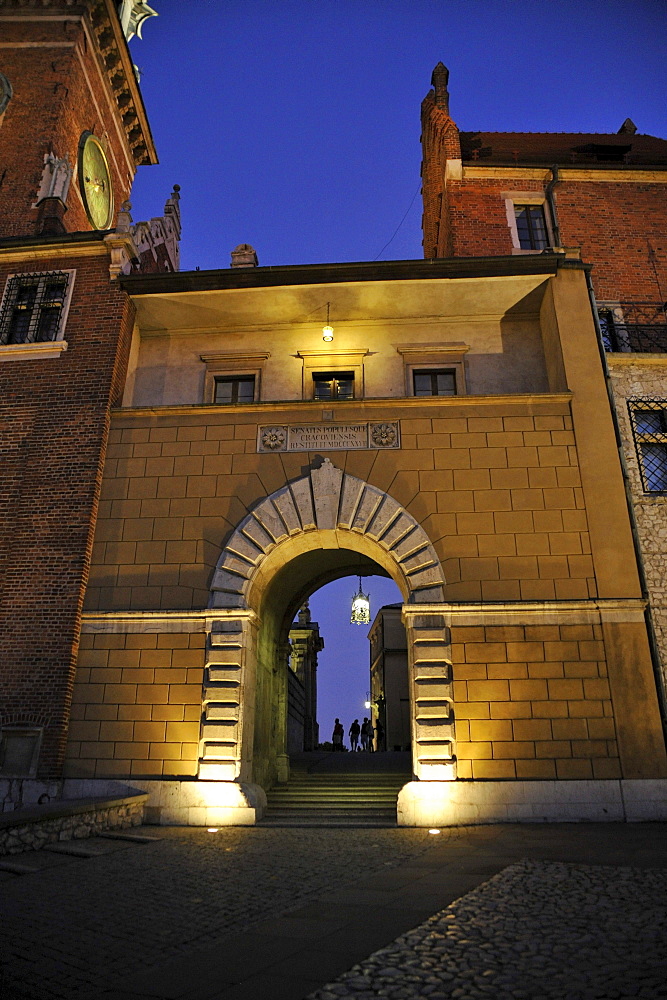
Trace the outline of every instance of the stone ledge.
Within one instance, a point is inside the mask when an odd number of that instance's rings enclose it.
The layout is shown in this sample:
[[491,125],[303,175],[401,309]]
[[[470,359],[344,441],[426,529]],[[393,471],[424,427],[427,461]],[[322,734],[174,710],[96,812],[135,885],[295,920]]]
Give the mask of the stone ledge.
[[[251,826],[261,819],[266,808],[266,794],[260,786],[250,783],[227,780],[177,779],[134,779],[131,779],[132,789],[144,792],[148,799],[144,810],[145,822],[154,825],[215,826]],[[70,779],[65,779],[64,792],[70,795],[118,795],[121,789],[127,790],[120,780],[108,779]]]
[[142,825],[148,793],[132,792],[116,798],[87,798],[71,800],[61,800],[54,803],[17,809],[0,814],[0,855],[15,854],[31,850],[38,850],[49,843],[74,839],[83,839],[105,830]]
[[667,819],[667,779],[639,780],[594,780],[528,781],[494,781],[410,782],[401,789],[398,799],[398,825],[415,827],[458,826],[499,823],[554,822],[635,822]]

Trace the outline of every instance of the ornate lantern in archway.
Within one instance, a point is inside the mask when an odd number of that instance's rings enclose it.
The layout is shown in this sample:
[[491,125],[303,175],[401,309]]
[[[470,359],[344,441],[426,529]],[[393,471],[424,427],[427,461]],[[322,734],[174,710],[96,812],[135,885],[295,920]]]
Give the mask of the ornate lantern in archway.
[[351,617],[350,622],[356,624],[370,624],[370,608],[369,595],[362,592],[361,575],[359,578],[359,591],[353,596],[352,603]]

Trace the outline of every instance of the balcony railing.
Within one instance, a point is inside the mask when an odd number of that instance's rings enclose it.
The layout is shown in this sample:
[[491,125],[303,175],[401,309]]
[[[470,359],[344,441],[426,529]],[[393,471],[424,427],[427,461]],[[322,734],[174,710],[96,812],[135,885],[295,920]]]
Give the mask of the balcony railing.
[[617,306],[600,308],[598,312],[605,352],[614,353],[667,353],[667,323],[666,304],[659,303],[635,302],[629,303],[623,302]]

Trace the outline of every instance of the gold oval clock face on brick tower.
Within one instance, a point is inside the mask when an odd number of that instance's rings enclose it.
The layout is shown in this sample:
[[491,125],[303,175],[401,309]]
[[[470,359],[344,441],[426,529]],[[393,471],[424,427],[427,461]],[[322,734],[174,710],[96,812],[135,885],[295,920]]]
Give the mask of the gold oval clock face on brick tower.
[[90,132],[84,132],[79,143],[79,184],[87,217],[94,228],[100,230],[109,228],[113,215],[113,194],[108,163],[104,150],[98,138]]

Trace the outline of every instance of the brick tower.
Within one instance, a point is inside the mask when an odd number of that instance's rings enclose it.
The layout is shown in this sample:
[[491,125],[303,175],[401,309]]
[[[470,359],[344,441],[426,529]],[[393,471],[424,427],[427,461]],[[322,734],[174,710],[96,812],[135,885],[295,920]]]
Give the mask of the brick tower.
[[[3,567],[0,588],[0,775],[58,778],[64,751],[80,627],[80,615],[89,566],[111,407],[121,398],[133,326],[133,305],[115,280],[119,273],[157,267],[158,256],[144,234],[141,250],[135,244],[127,200],[137,166],[158,162],[127,43],[153,11],[141,0],[74,2],[70,0],[45,0],[37,6],[17,0],[0,0],[0,31],[3,39],[0,85],[0,558]],[[179,230],[177,190],[161,223],[176,241]],[[174,269],[175,243],[171,238],[171,255],[160,257],[160,269]]]

